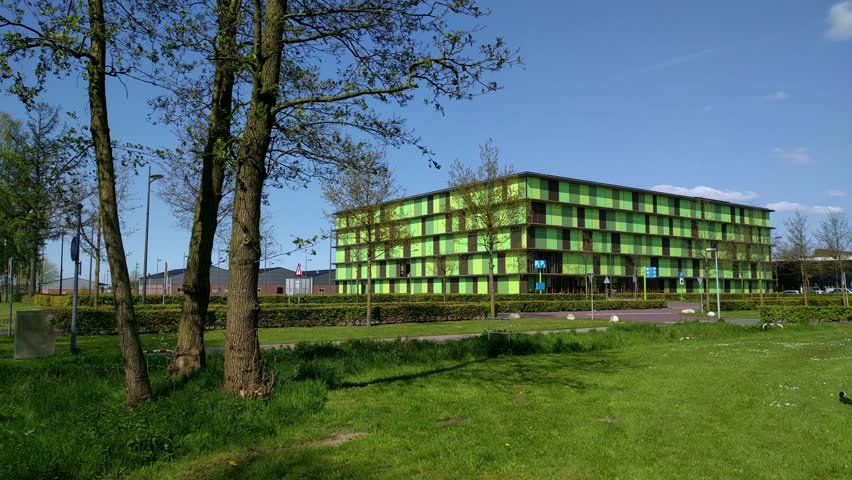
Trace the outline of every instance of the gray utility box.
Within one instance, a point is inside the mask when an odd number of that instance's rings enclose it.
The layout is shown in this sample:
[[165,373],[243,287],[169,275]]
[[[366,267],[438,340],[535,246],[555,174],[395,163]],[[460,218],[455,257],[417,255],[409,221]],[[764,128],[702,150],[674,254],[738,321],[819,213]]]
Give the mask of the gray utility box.
[[56,340],[57,334],[54,326],[55,314],[49,311],[21,311],[16,313],[16,326],[14,346],[14,359],[38,358],[50,356],[55,353]]

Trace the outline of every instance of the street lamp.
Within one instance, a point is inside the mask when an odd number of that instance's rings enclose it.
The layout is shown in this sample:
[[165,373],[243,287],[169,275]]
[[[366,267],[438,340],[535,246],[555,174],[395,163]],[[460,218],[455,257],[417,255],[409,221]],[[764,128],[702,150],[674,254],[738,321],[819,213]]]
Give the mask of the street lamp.
[[159,174],[151,174],[151,168],[149,164],[148,174],[147,195],[146,215],[144,248],[143,261],[143,282],[141,303],[145,304],[147,289],[147,261],[149,228],[150,208],[150,200],[151,184],[155,181],[163,178],[163,175]]
[[718,248],[714,247],[709,247],[705,249],[708,252],[713,252],[714,255],[716,275],[716,286],[717,308],[717,316],[718,320],[722,320],[721,316],[720,303],[719,281],[718,260]]

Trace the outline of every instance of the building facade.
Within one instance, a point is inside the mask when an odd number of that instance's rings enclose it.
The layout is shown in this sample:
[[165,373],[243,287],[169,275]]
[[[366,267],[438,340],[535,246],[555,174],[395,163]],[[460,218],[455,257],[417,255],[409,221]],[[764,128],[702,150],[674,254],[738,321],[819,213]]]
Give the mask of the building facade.
[[[546,292],[583,293],[592,273],[595,292],[608,288],[620,292],[642,291],[645,282],[649,292],[700,292],[699,279],[711,279],[711,291],[715,291],[714,255],[718,254],[720,291],[753,293],[772,290],[770,209],[527,172],[501,179],[503,191],[516,200],[517,216],[501,226],[494,257],[495,282],[499,293],[535,292],[538,286]],[[447,189],[406,198],[382,206],[404,234],[380,247],[372,262],[373,291],[380,293],[486,293],[489,257],[483,241],[484,232],[467,212],[459,190]],[[350,222],[346,211],[335,215],[336,237],[336,283],[338,293],[363,292],[366,287],[366,250],[361,229]],[[647,267],[653,267],[657,277],[644,279]]]

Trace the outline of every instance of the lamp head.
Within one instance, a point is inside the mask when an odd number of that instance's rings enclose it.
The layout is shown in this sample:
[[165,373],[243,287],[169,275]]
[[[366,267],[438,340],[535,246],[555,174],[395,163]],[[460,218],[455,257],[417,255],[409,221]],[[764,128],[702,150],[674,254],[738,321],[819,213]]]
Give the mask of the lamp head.
[[716,252],[718,249],[715,247],[707,247],[705,250],[705,251],[710,252]]
[[151,174],[149,178],[149,183],[163,178],[165,176],[161,174]]

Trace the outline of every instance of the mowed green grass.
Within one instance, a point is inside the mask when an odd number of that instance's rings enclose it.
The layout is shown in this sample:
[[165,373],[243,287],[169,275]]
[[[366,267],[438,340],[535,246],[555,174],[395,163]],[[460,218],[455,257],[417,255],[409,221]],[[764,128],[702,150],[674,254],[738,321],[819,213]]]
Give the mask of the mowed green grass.
[[[259,329],[259,337],[261,345],[270,345],[309,342],[322,342],[444,335],[467,334],[480,334],[485,332],[485,320],[474,320],[439,322],[407,323],[374,325],[369,327],[353,326],[265,328]],[[609,322],[605,320],[549,318],[523,318],[512,320],[511,330],[517,332],[560,330],[608,326]],[[117,336],[79,336],[78,341],[78,349],[100,352],[117,351],[119,340]],[[172,349],[176,341],[176,334],[141,334],[144,349]],[[225,336],[223,330],[206,331],[205,342],[206,347],[225,347]],[[69,350],[70,336],[60,336],[57,340],[57,350],[65,351]],[[491,330],[506,330],[506,321],[492,322]],[[4,351],[0,342],[0,356],[12,354]]]
[[149,359],[157,400],[129,414],[123,410],[122,370],[114,353],[89,350],[76,357],[64,354],[48,360],[22,361],[0,360],[2,414],[0,477],[87,478],[100,475],[140,478],[531,478],[852,478],[852,456],[848,455],[852,408],[837,401],[837,391],[852,388],[852,328],[848,325],[798,326],[764,331],[758,326],[689,323],[669,326],[621,325],[605,332],[515,337],[510,353],[501,336],[489,343],[484,337],[444,344],[351,342],[338,346],[318,344],[264,353],[267,369],[276,373],[275,393],[269,400],[248,400],[220,396],[221,356],[211,355],[209,371],[179,386],[165,380],[165,357]]

